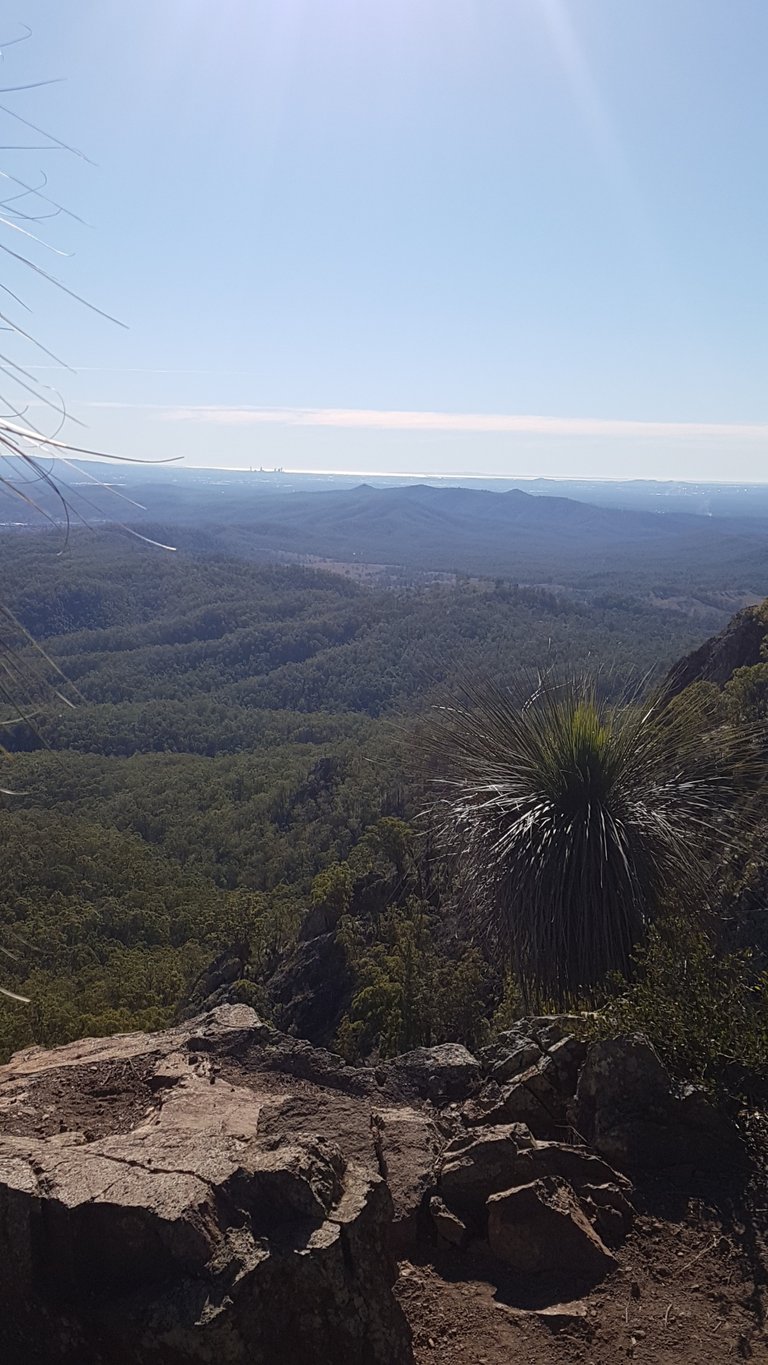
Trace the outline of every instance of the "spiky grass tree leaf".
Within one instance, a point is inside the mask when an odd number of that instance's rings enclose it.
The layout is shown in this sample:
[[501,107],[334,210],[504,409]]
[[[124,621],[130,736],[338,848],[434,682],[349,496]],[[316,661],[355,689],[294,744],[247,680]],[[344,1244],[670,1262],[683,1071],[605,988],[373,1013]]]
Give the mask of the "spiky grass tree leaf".
[[579,679],[505,691],[491,684],[465,687],[458,702],[435,710],[426,742],[437,762],[438,799],[433,808],[447,844],[461,855],[465,896],[479,924],[492,933],[511,961],[528,1001],[552,1000],[563,1004],[592,993],[609,972],[630,973],[632,956],[666,897],[694,905],[704,891],[703,847],[728,837],[739,808],[738,794],[763,771],[761,735],[754,729],[724,727],[697,699],[631,696],[618,705],[604,700],[594,680]]

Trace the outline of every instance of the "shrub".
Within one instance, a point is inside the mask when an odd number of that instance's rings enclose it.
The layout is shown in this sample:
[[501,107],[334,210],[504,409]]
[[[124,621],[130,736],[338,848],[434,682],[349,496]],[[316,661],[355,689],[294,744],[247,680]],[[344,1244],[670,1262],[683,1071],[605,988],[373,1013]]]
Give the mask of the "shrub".
[[637,953],[637,976],[630,988],[612,996],[595,1017],[592,1029],[597,1036],[641,1032],[647,1036],[664,1062],[679,1079],[696,1082],[717,1093],[750,1095],[756,1085],[765,1084],[765,1070],[768,1059],[768,973],[757,971],[749,952],[721,955],[708,932],[688,917],[678,914],[655,925],[649,932],[647,945]]
[[708,708],[699,694],[609,704],[592,681],[580,680],[507,691],[491,685],[465,689],[462,701],[436,710],[426,743],[440,765],[435,816],[442,824],[444,843],[461,858],[466,900],[481,925],[496,939],[519,980],[526,1005],[548,999],[561,1006],[594,993],[610,971],[629,978],[634,953],[670,895],[687,904],[695,903],[704,887],[704,847],[729,834],[739,809],[736,793],[757,761],[753,730],[723,723],[720,708]]

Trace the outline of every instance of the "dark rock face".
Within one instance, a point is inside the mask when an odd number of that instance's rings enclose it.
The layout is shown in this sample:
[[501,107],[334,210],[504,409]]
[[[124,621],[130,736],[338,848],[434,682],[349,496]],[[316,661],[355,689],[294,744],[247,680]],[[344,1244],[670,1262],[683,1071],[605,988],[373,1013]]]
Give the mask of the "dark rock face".
[[[412,1359],[408,1328],[391,1292],[396,1270],[390,1247],[392,1198],[377,1168],[367,1103],[355,1104],[338,1094],[336,1127],[351,1152],[332,1139],[333,1123],[321,1134],[296,1127],[312,1109],[310,1093],[302,1110],[289,1084],[274,1086],[274,1072],[261,1071],[257,1085],[247,1069],[249,1054],[279,1049],[279,1042],[246,1006],[229,1006],[167,1033],[90,1041],[46,1053],[32,1048],[0,1071],[0,1358],[10,1365],[177,1365],[196,1362],[315,1365],[326,1358],[347,1365],[407,1365]],[[88,1067],[100,1068],[104,1084],[123,1061],[147,1079],[148,1111],[127,1129],[116,1114],[112,1131],[97,1139],[76,1129],[44,1136],[22,1131],[37,1114],[34,1094],[64,1093]],[[232,1084],[221,1074],[237,1055],[249,1084]]]
[[681,1168],[714,1172],[744,1162],[745,1153],[737,1130],[693,1086],[677,1087],[645,1038],[638,1036],[595,1042],[590,1048],[579,1078],[572,1114],[578,1131],[610,1162],[627,1171]]
[[553,1079],[553,1083],[562,1095],[572,1095],[575,1091],[579,1074],[587,1054],[587,1044],[573,1036],[566,1036],[559,1040],[549,1049],[548,1056],[551,1066],[550,1075]]
[[763,645],[768,634],[768,622],[763,620],[763,607],[749,607],[736,614],[721,633],[711,638],[673,667],[666,679],[665,690],[669,696],[675,696],[695,681],[707,681],[722,687],[738,668],[755,665],[761,662]]
[[304,942],[334,932],[340,917],[340,910],[336,907],[320,904],[311,906],[305,915],[298,933],[298,942]]
[[334,932],[326,932],[314,937],[307,937],[298,944],[269,982],[268,995],[279,1029],[298,1037],[311,1039],[317,1046],[326,1046],[331,1043],[351,997],[352,981],[345,953]]
[[183,1012],[183,1017],[191,1018],[220,1004],[232,1003],[229,997],[236,982],[244,978],[247,970],[247,953],[244,947],[238,946],[221,954],[201,973],[190,990],[188,1001]]

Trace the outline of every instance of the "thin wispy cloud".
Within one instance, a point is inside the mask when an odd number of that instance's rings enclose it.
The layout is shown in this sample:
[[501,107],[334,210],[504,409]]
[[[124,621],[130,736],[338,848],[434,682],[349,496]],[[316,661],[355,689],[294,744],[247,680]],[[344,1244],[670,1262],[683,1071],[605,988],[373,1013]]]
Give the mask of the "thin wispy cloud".
[[52,365],[32,364],[25,368],[35,372],[46,372],[66,374],[125,374],[191,376],[207,375],[216,376],[248,375],[251,371],[216,368],[178,368],[131,366],[97,366],[73,364],[69,365],[58,364]]
[[156,409],[159,419],[170,422],[186,422],[220,426],[272,426],[420,432],[470,433],[475,434],[498,433],[551,437],[627,438],[646,439],[716,439],[762,441],[768,440],[768,423],[719,423],[651,421],[623,419],[555,417],[529,414],[498,414],[366,409],[237,407],[195,405]]

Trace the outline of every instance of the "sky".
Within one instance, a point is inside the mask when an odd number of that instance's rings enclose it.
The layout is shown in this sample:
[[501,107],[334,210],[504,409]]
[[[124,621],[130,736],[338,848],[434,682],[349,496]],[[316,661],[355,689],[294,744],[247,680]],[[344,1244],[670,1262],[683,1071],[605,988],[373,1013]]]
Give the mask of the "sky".
[[[37,221],[53,205],[28,195],[3,209],[0,313],[9,327],[3,354],[27,373],[0,374],[0,393],[20,420],[55,432],[59,393],[70,417],[60,439],[131,458],[183,457],[190,465],[523,476],[762,480],[768,478],[768,81],[768,4],[760,0],[284,0],[27,0],[2,6],[1,164],[7,196],[20,193],[14,176],[69,210]],[[17,258],[21,254],[118,322],[87,308]],[[27,124],[45,128],[76,152],[51,143]]]

